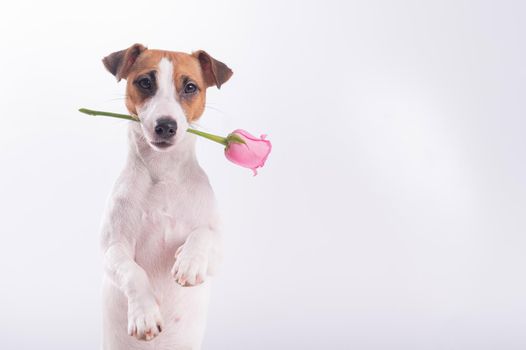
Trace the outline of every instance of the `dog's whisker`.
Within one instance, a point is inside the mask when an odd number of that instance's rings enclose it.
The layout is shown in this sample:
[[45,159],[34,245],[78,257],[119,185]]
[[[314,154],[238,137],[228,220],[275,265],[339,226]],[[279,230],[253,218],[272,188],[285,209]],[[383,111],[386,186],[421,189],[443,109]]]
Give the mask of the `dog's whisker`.
[[218,108],[207,105],[205,105],[205,109],[211,109],[218,112],[222,113],[226,113],[224,111]]

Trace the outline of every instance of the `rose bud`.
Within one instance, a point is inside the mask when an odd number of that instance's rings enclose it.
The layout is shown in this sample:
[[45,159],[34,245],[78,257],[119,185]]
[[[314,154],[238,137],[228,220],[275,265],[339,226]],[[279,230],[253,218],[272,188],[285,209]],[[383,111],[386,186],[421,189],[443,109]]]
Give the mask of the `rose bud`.
[[270,141],[265,139],[267,135],[262,135],[258,138],[252,135],[245,130],[237,129],[227,136],[227,145],[225,149],[225,155],[227,159],[236,164],[253,170],[254,176],[257,175],[257,168],[264,166],[266,160],[271,150],[272,146]]

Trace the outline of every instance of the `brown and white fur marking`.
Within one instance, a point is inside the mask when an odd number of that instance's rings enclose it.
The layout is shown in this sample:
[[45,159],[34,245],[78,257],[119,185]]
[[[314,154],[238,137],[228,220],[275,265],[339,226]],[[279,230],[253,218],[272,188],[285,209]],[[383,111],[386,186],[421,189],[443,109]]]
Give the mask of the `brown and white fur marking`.
[[115,184],[103,225],[101,244],[104,255],[106,276],[103,288],[103,350],[154,349],[165,350],[200,349],[204,331],[210,284],[208,278],[216,269],[220,255],[220,240],[214,195],[206,175],[197,162],[195,154],[195,136],[186,132],[189,123],[199,118],[204,111],[206,87],[215,86],[219,87],[231,77],[233,71],[201,50],[192,54],[148,49],[138,43],[127,49],[113,53],[103,59],[104,66],[118,79],[127,79],[126,104],[129,112],[138,116],[141,123],[129,122],[129,155],[124,169]]

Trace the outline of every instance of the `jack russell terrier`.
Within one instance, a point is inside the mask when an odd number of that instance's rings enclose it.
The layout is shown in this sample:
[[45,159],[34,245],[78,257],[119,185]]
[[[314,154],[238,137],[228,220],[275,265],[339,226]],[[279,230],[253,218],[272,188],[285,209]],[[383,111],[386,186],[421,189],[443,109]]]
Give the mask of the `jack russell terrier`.
[[191,54],[148,49],[139,43],[127,49],[112,53],[103,59],[104,66],[119,80],[126,79],[126,107],[131,114],[138,116],[140,123],[131,122],[129,126],[129,155],[123,171],[115,184],[103,224],[101,244],[104,256],[106,277],[103,286],[103,350],[160,349],[173,350],[200,349],[204,332],[210,287],[207,278],[213,274],[220,259],[220,236],[218,230],[219,223],[214,196],[206,174],[198,164],[195,153],[195,135],[185,132],[190,123],[197,120],[204,111],[206,89],[212,85],[218,88],[234,74],[229,68],[203,51],[198,51]]

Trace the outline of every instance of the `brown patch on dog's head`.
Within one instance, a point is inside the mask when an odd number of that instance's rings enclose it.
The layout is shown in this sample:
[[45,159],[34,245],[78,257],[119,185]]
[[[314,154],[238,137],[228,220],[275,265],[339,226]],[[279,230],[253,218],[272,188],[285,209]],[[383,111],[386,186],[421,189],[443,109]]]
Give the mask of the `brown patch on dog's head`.
[[[127,78],[126,95],[126,105],[129,111],[137,116],[137,110],[142,104],[155,95],[158,89],[158,65],[163,56],[163,52],[156,50],[145,50],[137,59],[129,73]],[[144,88],[141,84],[144,79],[150,81],[151,88]]]

